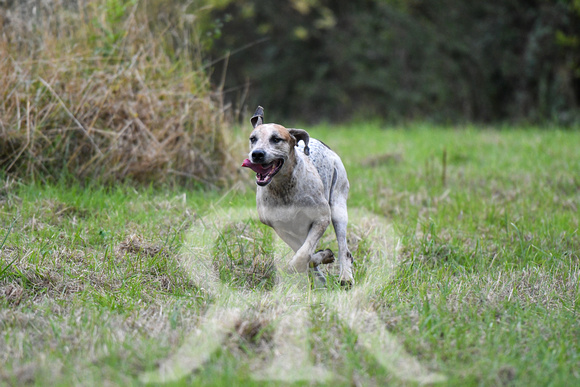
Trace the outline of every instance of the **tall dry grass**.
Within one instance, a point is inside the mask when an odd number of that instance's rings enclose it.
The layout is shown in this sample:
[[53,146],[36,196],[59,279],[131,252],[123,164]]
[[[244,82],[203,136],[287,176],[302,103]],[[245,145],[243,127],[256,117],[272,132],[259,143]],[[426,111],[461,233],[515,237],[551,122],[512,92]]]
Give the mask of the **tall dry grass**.
[[153,182],[177,180],[217,185],[227,182],[233,174],[224,129],[225,125],[223,111],[219,96],[212,92],[208,76],[201,64],[200,45],[195,32],[195,16],[176,6],[178,2],[110,0],[28,0],[15,2],[0,1],[0,166],[5,173],[42,179],[70,175],[83,179],[95,179],[107,182],[126,180]]

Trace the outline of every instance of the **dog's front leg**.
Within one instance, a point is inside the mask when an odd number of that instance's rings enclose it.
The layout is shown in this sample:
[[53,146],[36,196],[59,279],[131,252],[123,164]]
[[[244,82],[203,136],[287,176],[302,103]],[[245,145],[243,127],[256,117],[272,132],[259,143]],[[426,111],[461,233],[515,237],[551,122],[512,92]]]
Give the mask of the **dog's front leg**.
[[289,264],[290,269],[297,272],[304,272],[308,269],[311,258],[318,243],[330,223],[330,218],[324,218],[324,220],[320,220],[314,221],[303,244],[295,253]]
[[347,234],[348,214],[346,204],[346,195],[337,196],[333,203],[332,210],[332,220],[337,239],[339,249],[340,281],[342,285],[351,286],[354,282],[352,269],[353,263],[353,258],[347,246]]

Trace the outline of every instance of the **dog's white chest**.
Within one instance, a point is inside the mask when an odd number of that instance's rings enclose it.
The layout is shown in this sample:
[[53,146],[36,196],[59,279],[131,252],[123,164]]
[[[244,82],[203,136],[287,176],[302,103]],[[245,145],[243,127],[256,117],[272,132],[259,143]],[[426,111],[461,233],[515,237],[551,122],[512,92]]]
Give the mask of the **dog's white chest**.
[[324,219],[330,219],[330,209],[327,203],[322,203],[316,206],[299,206],[295,205],[285,206],[271,206],[264,203],[258,202],[258,213],[261,221],[273,228],[280,237],[283,240],[295,251],[301,247],[307,237],[314,222]]

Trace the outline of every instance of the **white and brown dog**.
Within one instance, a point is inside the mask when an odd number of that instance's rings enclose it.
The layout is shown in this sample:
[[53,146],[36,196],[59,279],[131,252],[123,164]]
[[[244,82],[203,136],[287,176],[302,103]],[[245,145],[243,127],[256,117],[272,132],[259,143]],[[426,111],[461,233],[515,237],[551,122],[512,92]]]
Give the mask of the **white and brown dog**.
[[249,157],[241,166],[250,168],[256,173],[257,193],[257,207],[260,220],[265,224],[273,228],[280,238],[292,248],[294,255],[290,263],[290,268],[298,272],[305,272],[310,266],[321,281],[325,284],[325,278],[318,268],[321,263],[331,263],[334,259],[333,253],[329,249],[315,253],[316,246],[332,220],[339,248],[340,281],[344,286],[353,284],[352,255],[348,249],[346,236],[348,219],[347,202],[349,187],[346,171],[340,157],[321,141],[310,138],[307,132],[301,129],[289,129],[277,124],[263,124],[263,108],[259,106],[251,120],[254,129],[250,136],[250,148]]

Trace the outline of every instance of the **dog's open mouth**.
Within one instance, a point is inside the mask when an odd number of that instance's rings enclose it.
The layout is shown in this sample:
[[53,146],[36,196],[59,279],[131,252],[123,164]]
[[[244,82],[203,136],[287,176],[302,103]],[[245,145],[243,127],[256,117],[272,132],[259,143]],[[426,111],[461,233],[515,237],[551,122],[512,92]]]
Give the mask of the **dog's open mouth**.
[[259,164],[253,163],[248,159],[243,161],[242,167],[251,168],[256,174],[256,183],[261,186],[265,186],[270,183],[275,175],[279,172],[282,167],[284,163],[284,159],[279,159],[271,163],[267,164]]

